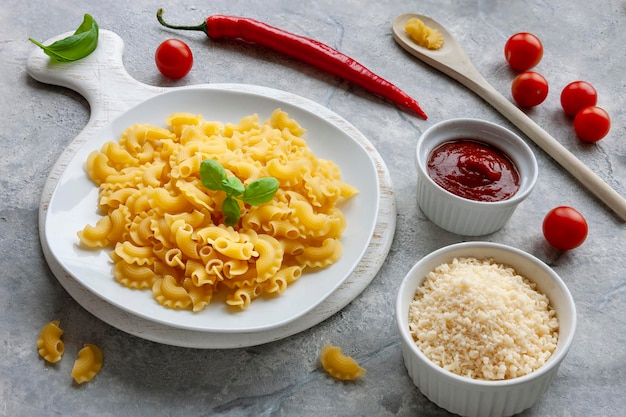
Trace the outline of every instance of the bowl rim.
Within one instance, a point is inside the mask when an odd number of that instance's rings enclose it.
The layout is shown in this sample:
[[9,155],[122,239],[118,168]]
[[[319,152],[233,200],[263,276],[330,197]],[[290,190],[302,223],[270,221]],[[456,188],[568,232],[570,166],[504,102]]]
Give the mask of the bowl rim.
[[[441,121],[434,124],[424,131],[418,138],[415,149],[415,161],[416,169],[420,172],[420,176],[433,187],[454,200],[464,204],[470,204],[480,207],[491,207],[516,205],[528,197],[534,188],[538,178],[538,163],[535,155],[531,148],[521,137],[511,130],[503,126],[493,122],[482,119],[474,118],[454,118]],[[490,144],[497,147],[507,155],[513,162],[518,170],[522,169],[519,160],[523,158],[527,163],[530,168],[527,182],[524,187],[508,199],[497,201],[482,201],[465,198],[451,192],[442,187],[432,179],[421,162],[420,155],[426,139],[434,131],[446,128],[450,126],[454,127],[461,124],[466,124],[469,126],[480,126],[488,128],[503,134],[516,143],[522,150],[526,154],[522,156],[513,155],[501,146]],[[453,140],[452,137],[446,140]],[[476,139],[480,142],[480,137]]]
[[[574,300],[566,284],[555,271],[542,261],[533,255],[515,247],[499,243],[484,241],[469,241],[449,245],[438,249],[421,258],[418,262],[413,265],[400,284],[397,294],[395,307],[396,323],[402,341],[420,361],[432,371],[451,382],[457,384],[469,384],[476,387],[491,388],[504,388],[523,384],[539,378],[543,375],[551,372],[555,366],[559,366],[567,354],[574,338],[577,324],[576,309]],[[408,285],[417,270],[425,264],[446,253],[469,248],[497,249],[509,252],[518,257],[526,259],[546,272],[562,293],[571,312],[570,325],[571,330],[565,340],[561,341],[562,333],[559,328],[559,337],[557,347],[546,363],[536,370],[528,374],[515,378],[503,380],[486,380],[474,379],[456,374],[440,367],[433,362],[417,347],[408,330],[408,316],[403,318],[404,312],[402,298],[408,290]],[[407,324],[405,329],[403,323]]]

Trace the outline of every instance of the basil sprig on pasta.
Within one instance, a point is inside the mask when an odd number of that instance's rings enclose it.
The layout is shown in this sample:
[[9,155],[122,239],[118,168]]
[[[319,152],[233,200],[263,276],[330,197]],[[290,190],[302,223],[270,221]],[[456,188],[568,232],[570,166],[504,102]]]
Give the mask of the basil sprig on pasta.
[[75,61],[84,58],[93,52],[97,47],[99,35],[99,28],[97,23],[91,15],[85,14],[82,24],[78,27],[74,34],[65,38],[59,40],[47,46],[31,38],[29,40],[41,48],[49,56],[57,61],[64,62]]
[[222,204],[221,210],[225,217],[224,223],[228,226],[233,226],[239,221],[241,214],[240,206],[237,200],[239,200],[250,205],[258,205],[266,203],[272,200],[279,187],[279,183],[277,179],[273,177],[267,177],[256,180],[244,187],[243,183],[236,176],[228,177],[226,171],[219,162],[211,159],[207,159],[202,161],[200,168],[200,175],[202,183],[206,188],[216,191],[222,191],[226,193],[226,197]]

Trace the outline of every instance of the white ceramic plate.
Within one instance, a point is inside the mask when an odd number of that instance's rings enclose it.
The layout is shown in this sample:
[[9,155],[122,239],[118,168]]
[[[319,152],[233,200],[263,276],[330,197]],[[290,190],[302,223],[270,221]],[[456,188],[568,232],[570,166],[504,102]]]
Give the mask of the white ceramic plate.
[[[368,246],[376,224],[380,194],[380,187],[375,163],[361,143],[368,142],[358,131],[337,117],[319,116],[315,113],[294,103],[250,92],[197,86],[178,89],[155,96],[126,111],[91,137],[76,153],[63,172],[51,197],[45,219],[45,243],[57,263],[78,282],[91,292],[109,303],[144,319],[176,328],[216,333],[264,331],[284,325],[303,316],[332,294],[349,276],[362,258]],[[135,123],[147,123],[163,126],[166,117],[174,112],[190,112],[202,115],[205,119],[236,123],[242,117],[256,112],[263,121],[276,108],[281,108],[307,130],[305,137],[310,147],[319,158],[331,159],[339,165],[344,180],[359,189],[359,194],[342,207],[347,219],[347,228],[342,239],[344,253],[337,263],[321,271],[305,274],[277,298],[254,300],[246,311],[234,312],[221,303],[214,302],[200,313],[164,308],[153,299],[151,290],[139,291],[123,287],[112,278],[109,249],[97,251],[84,250],[79,247],[76,233],[87,224],[95,224],[100,217],[96,205],[98,189],[85,175],[84,163],[89,153],[100,148],[104,142],[117,139],[125,128]]]

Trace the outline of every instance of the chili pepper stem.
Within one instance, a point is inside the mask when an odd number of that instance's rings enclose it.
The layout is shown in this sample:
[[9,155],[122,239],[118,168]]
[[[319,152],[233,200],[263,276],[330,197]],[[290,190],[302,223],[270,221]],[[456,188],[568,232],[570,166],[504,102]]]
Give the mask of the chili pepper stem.
[[172,25],[164,21],[162,16],[164,12],[163,8],[159,8],[156,15],[157,19],[162,26],[172,29],[180,30],[201,31],[208,35],[208,29],[206,21],[199,25],[191,26],[186,26]]

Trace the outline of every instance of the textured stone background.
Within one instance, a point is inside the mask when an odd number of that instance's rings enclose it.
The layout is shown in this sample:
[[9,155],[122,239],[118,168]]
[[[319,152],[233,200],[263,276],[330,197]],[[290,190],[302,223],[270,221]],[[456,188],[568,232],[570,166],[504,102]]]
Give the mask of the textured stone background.
[[[94,2],[5,0],[0,10],[0,162],[0,341],[0,415],[14,416],[95,415],[343,416],[447,416],[414,388],[403,365],[392,311],[399,282],[418,259],[437,248],[468,239],[439,230],[419,211],[414,195],[413,150],[417,136],[435,122],[456,117],[478,117],[513,128],[504,118],[462,86],[413,59],[394,43],[390,31],[392,18],[408,11],[432,16],[450,28],[484,76],[507,97],[514,74],[504,62],[502,48],[508,36],[517,31],[530,31],[541,37],[546,53],[537,69],[550,81],[551,91],[547,101],[528,114],[621,193],[626,196],[626,60],[622,49],[626,41],[626,2],[613,0],[585,1],[384,1],[198,1],[150,0]],[[37,82],[26,75],[26,58],[34,47],[27,39],[45,40],[75,28],[85,12],[94,15],[101,27],[118,33],[126,43],[124,63],[129,73],[140,82],[161,86],[227,82],[256,84],[289,91],[321,103],[351,122],[375,145],[388,166],[396,193],[398,210],[396,235],[387,260],[369,287],[346,308],[310,330],[276,342],[249,348],[222,350],[197,350],[157,344],[129,335],[102,322],[83,309],[65,292],[47,267],[40,248],[37,221],[41,190],[56,159],[89,120],[89,105],[78,93]],[[530,252],[552,266],[565,279],[577,303],[579,324],[576,338],[558,376],[540,402],[522,415],[531,416],[618,416],[626,407],[626,277],[624,271],[626,234],[624,224],[533,144],[541,170],[537,187],[501,231],[480,239],[509,244]],[[417,98],[430,117],[426,122],[398,111],[396,107],[356,87],[290,59],[235,42],[211,43],[201,33],[173,34],[159,27],[153,14],[163,6],[170,21],[195,23],[214,13],[249,16],[319,40],[345,52]],[[564,85],[578,79],[589,80],[599,91],[600,103],[613,116],[611,135],[595,146],[577,141],[570,122],[559,109],[559,94]],[[548,247],[541,235],[541,220],[550,208],[564,204],[574,206],[586,216],[591,230],[584,246],[564,254]],[[185,79],[171,83],[162,78],[153,64],[154,50],[161,41],[173,35],[185,40],[195,53],[195,67]],[[369,370],[365,378],[355,383],[339,383],[329,378],[318,366],[318,349],[328,341],[340,346]],[[76,351],[86,340],[100,345],[105,356],[105,365],[94,381],[81,387],[73,384],[69,375]],[[38,356],[35,342],[42,324],[54,319],[62,320],[67,359],[49,367]]]

